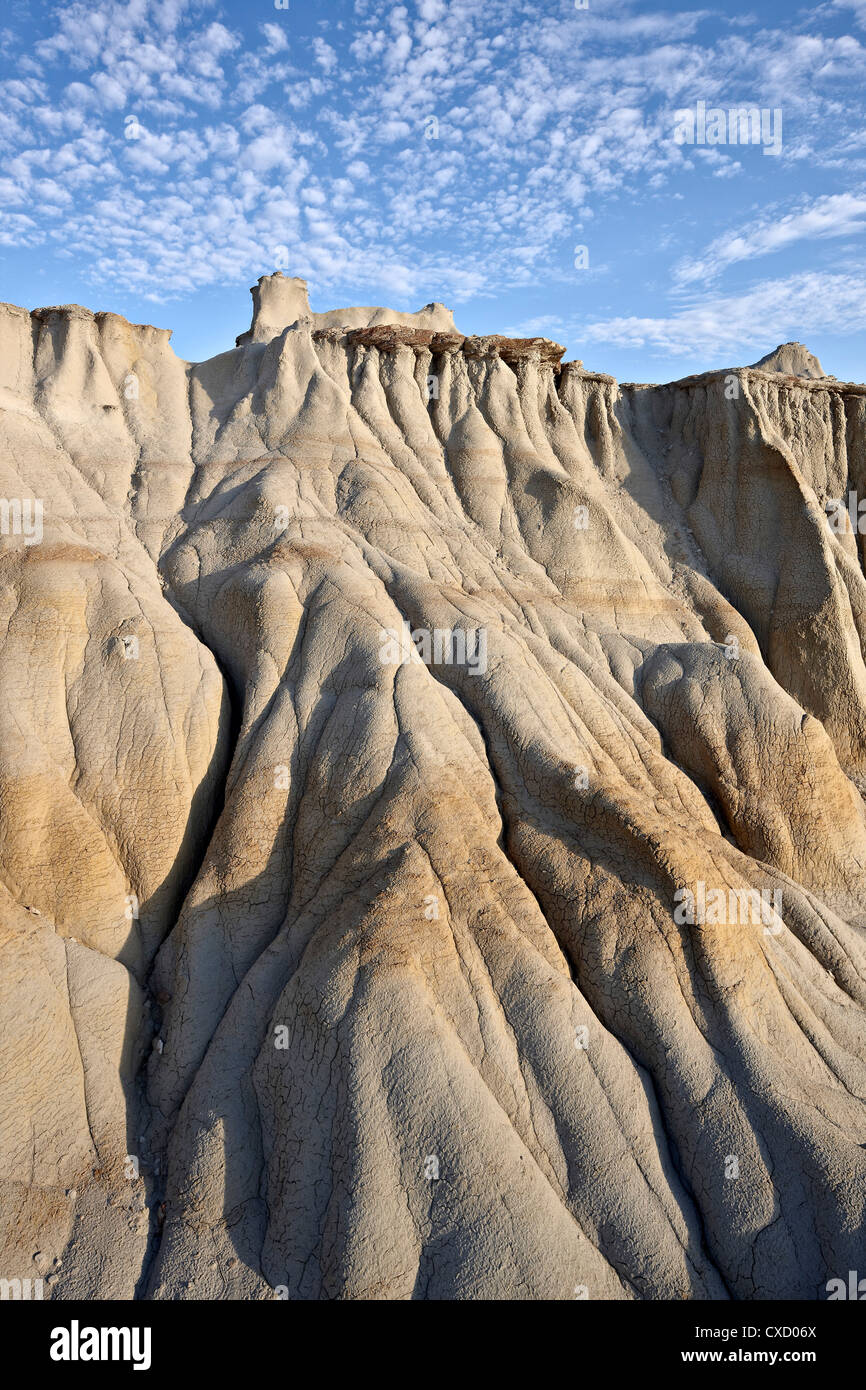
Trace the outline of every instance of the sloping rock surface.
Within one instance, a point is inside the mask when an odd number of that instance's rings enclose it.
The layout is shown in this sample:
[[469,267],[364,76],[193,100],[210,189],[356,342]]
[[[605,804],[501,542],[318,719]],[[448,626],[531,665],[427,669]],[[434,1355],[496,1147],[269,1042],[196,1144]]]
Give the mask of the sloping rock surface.
[[767,372],[810,379],[823,379],[825,374],[819,360],[797,341],[781,345],[754,364],[754,368]]
[[649,388],[586,372],[547,340],[465,339],[441,305],[403,316],[379,309],[310,316],[303,282],[266,276],[242,345],[200,365],[176,359],[165,332],[77,308],[0,309],[0,1151],[1,1275],[46,1278],[52,1297],[193,1298],[813,1299],[862,1260],[866,1171],[866,814],[866,584],[860,535],[828,524],[826,502],[866,488],[864,389],[748,369]]

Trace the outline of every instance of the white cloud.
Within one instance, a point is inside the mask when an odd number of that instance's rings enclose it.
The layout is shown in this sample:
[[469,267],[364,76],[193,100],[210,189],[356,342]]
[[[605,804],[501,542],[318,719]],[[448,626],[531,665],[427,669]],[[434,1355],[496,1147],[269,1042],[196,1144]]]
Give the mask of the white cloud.
[[259,27],[266,40],[266,54],[273,54],[287,50],[289,45],[285,30],[275,23],[264,23]]
[[730,232],[718,238],[696,259],[684,259],[674,269],[674,279],[681,285],[710,282],[728,266],[737,262],[748,261],[782,250],[801,240],[831,238],[856,234],[866,230],[866,195],[845,194],[827,195],[813,200],[794,212],[782,215],[772,210],[739,232]]
[[277,126],[273,129],[256,137],[244,150],[240,159],[241,167],[260,173],[269,171],[277,167],[291,163],[293,154],[291,138],[285,128]]
[[709,298],[665,317],[624,316],[582,325],[574,330],[579,339],[631,348],[654,348],[676,355],[695,354],[710,357],[726,351],[735,354],[730,365],[746,365],[737,355],[742,350],[764,347],[765,351],[783,341],[820,333],[850,333],[860,328],[866,315],[866,281],[858,274],[807,272],[764,283],[742,294]]
[[337,65],[337,55],[334,49],[320,37],[315,37],[312,42],[315,60],[317,64],[326,74],[330,74]]

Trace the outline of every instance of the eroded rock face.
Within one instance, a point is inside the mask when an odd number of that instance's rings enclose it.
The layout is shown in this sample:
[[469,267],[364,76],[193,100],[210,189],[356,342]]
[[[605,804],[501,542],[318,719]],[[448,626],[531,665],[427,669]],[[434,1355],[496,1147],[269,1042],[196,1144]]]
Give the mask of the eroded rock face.
[[428,349],[431,355],[460,352],[469,359],[500,359],[514,366],[520,362],[532,361],[558,367],[565,350],[563,346],[545,338],[510,338],[497,335],[467,337],[458,333],[394,324],[374,324],[369,326],[341,331],[333,328],[317,329],[313,331],[313,341],[339,342],[344,335],[348,346],[374,347],[381,353],[395,352],[404,346],[419,350]]
[[819,360],[797,341],[781,345],[754,364],[754,368],[767,372],[810,379],[823,379],[825,374]]
[[253,300],[253,315],[250,329],[235,340],[238,346],[267,342],[298,321],[312,324],[317,331],[341,334],[354,329],[366,329],[375,326],[400,327],[449,333],[454,330],[453,314],[442,304],[434,301],[415,313],[404,313],[377,306],[356,307],[313,314],[310,308],[306,282],[298,277],[286,277],[278,271],[269,276],[263,276],[250,290]]
[[660,387],[626,387],[570,362],[546,339],[463,338],[442,306],[388,319],[308,314],[302,281],[259,290],[250,341],[208,363],[181,363],[161,331],[78,309],[0,310],[0,686],[0,981],[0,1275],[49,1278],[52,1297],[261,1298],[815,1298],[861,1258],[866,1194],[864,877],[866,873],[866,589],[859,535],[828,524],[825,503],[865,489],[863,389],[742,370]]

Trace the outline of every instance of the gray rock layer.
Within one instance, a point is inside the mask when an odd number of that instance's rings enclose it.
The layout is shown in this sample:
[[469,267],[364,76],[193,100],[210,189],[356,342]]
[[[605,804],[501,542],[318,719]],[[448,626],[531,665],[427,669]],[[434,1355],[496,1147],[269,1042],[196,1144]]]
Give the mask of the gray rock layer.
[[799,342],[791,342],[781,345],[754,364],[755,368],[766,372],[810,379],[821,379],[825,377],[820,361]]

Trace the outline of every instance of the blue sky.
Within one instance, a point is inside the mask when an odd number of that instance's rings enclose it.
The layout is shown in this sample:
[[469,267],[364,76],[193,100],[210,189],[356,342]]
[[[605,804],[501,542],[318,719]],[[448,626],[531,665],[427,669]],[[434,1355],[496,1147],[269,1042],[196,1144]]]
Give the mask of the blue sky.
[[[84,3],[5,0],[0,24],[0,299],[32,307],[73,301],[172,329],[178,355],[196,361],[229,347],[249,322],[249,285],[277,267],[308,279],[313,309],[370,303],[412,310],[435,298],[452,307],[462,332],[542,333],[568,345],[568,355],[625,380],[666,380],[714,367],[751,362],[782,340],[801,339],[839,379],[866,380],[866,153],[866,0],[833,0],[805,9],[774,3],[707,8],[612,0],[435,0],[391,4],[364,0],[242,0],[88,0]],[[678,119],[699,105],[781,112],[781,144],[685,143],[675,137]]]

